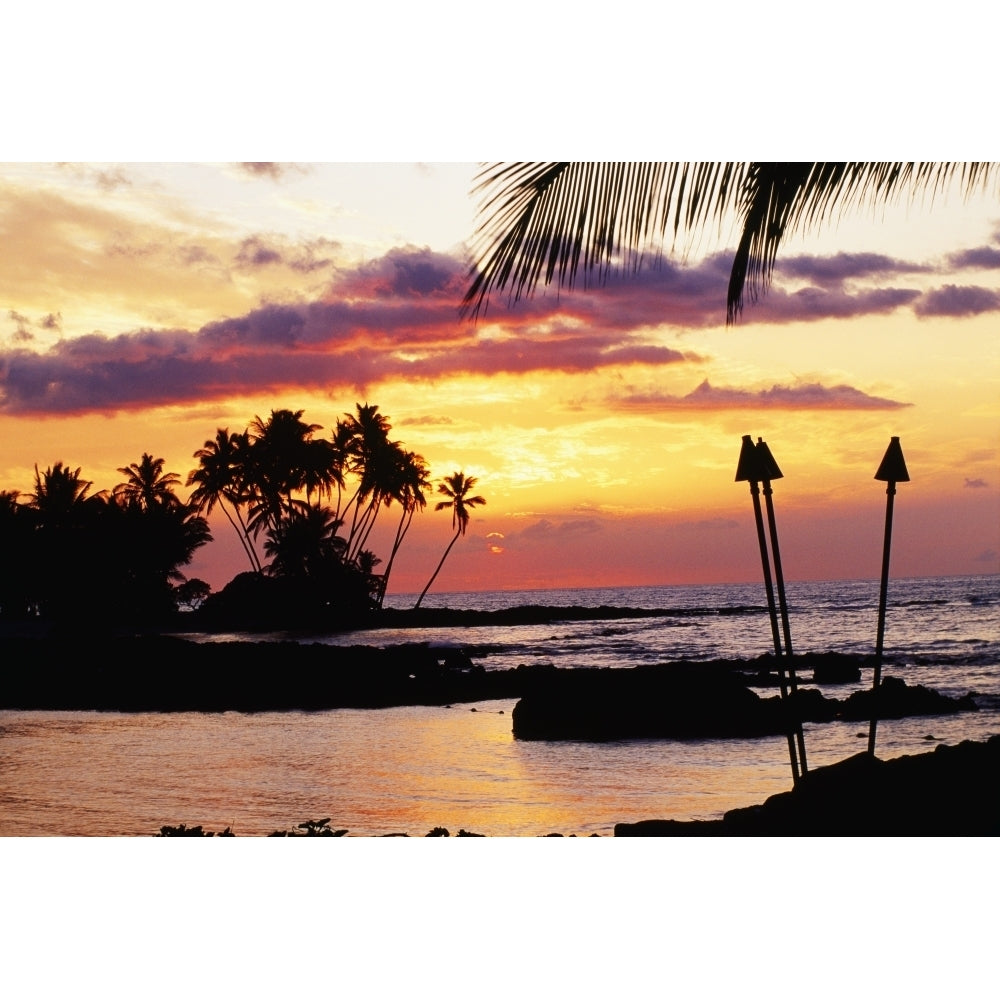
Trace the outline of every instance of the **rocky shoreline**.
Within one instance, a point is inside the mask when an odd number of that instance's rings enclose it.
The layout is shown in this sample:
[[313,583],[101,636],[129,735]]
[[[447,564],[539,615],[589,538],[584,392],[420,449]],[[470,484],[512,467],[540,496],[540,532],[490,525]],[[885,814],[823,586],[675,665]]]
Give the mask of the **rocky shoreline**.
[[[487,671],[462,650],[414,643],[383,649],[365,646],[339,647],[309,642],[198,642],[171,635],[71,638],[9,635],[0,638],[4,669],[0,708],[19,710],[88,710],[134,712],[254,712],[453,704],[516,698],[511,725],[516,739],[585,740],[724,738],[769,735],[786,731],[785,709],[777,695],[760,694],[776,684],[775,657],[674,663],[618,669],[558,669],[550,665]],[[807,773],[794,788],[751,808],[734,810],[713,821],[647,821],[617,824],[614,836],[829,836],[916,835],[991,836],[1000,834],[1000,735],[983,742],[941,746],[929,753],[883,761],[864,753]],[[793,660],[801,684],[796,707],[803,721],[867,720],[871,713],[871,691],[857,690],[843,698],[829,696],[818,688],[857,682],[864,664],[860,658],[828,653],[798,655]],[[879,692],[879,718],[948,714],[977,710],[973,694],[954,699],[887,675]],[[342,836],[314,821],[280,835]],[[208,835],[202,829],[181,827],[164,827],[162,835]],[[441,827],[427,835],[448,836]]]
[[[541,665],[487,671],[461,650],[414,643],[383,649],[364,646],[338,647],[313,642],[196,642],[173,636],[129,636],[88,642],[88,657],[81,661],[78,641],[55,638],[6,637],[0,641],[0,652],[7,667],[0,691],[0,708],[24,710],[92,710],[133,712],[316,711],[340,708],[379,708],[408,705],[438,705],[518,698],[513,714],[513,734],[520,739],[600,741],[635,738],[725,738],[763,736],[787,731],[786,708],[777,695],[762,696],[752,689],[773,686],[775,661],[770,655],[750,660],[687,661],[618,669],[562,669]],[[953,698],[886,676],[879,694],[879,718],[950,714],[977,710],[973,696]],[[856,691],[844,699],[827,696],[815,687],[799,687],[794,709],[803,721],[862,720],[871,717],[871,691]],[[794,658],[802,684],[820,679],[834,685],[860,676],[861,660],[830,653]]]
[[965,741],[954,746],[940,745],[933,752],[884,760],[863,752],[804,775],[792,790],[772,796],[761,805],[728,811],[721,820],[703,821],[650,820],[615,825],[615,837],[682,836],[766,837],[785,836],[1000,836],[1000,734],[983,742]]

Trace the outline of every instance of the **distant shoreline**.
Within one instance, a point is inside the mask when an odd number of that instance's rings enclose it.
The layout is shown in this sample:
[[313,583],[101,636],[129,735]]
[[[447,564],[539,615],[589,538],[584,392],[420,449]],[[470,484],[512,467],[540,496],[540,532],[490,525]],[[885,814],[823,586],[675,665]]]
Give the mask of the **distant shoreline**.
[[[413,705],[443,705],[502,699],[519,699],[513,716],[514,736],[524,739],[724,738],[769,735],[785,731],[785,707],[777,696],[762,697],[750,689],[773,689],[777,683],[777,659],[768,653],[753,659],[682,660],[655,665],[612,668],[557,668],[549,663],[486,671],[463,648],[412,642],[381,648],[366,645],[340,646],[292,640],[198,642],[171,634],[106,638],[8,636],[0,640],[6,675],[0,690],[0,708],[16,710],[87,710],[132,712],[319,711],[340,708],[379,708]],[[818,688],[858,683],[864,661],[855,655],[824,653],[792,657],[801,682],[795,709],[803,721],[870,718],[870,690],[855,690],[846,698],[827,697]],[[971,694],[957,700],[887,677],[880,692],[879,717],[896,718],[977,710]],[[78,658],[82,640],[89,649],[85,662]]]

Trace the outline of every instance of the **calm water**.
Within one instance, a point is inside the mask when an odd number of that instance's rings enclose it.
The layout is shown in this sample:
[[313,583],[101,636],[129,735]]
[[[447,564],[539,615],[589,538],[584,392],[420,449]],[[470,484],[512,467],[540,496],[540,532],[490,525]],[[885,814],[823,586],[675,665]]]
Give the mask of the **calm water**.
[[[693,742],[629,741],[607,744],[524,742],[511,738],[511,700],[470,705],[297,713],[154,714],[0,711],[0,835],[146,835],[177,822],[257,836],[320,817],[356,835],[395,833],[424,834],[437,825],[495,835],[610,834],[615,823],[650,818],[716,818],[729,808],[754,804],[792,785],[784,738]],[[715,586],[429,595],[427,605],[492,609],[526,604],[639,607],[663,610],[658,618],[530,626],[385,632],[309,637],[310,642],[382,645],[419,640],[463,645],[487,670],[545,661],[562,666],[624,666],[665,660],[759,655],[772,645],[762,586]],[[884,673],[953,694],[977,692],[978,714],[879,722],[877,754],[885,758],[1000,732],[1000,576],[891,581]],[[875,638],[878,586],[874,581],[789,584],[788,593],[795,651],[872,652]],[[866,748],[866,724],[835,723],[805,727],[810,767],[830,763]],[[405,596],[392,599],[399,607],[413,602]],[[826,691],[843,698],[850,687]]]

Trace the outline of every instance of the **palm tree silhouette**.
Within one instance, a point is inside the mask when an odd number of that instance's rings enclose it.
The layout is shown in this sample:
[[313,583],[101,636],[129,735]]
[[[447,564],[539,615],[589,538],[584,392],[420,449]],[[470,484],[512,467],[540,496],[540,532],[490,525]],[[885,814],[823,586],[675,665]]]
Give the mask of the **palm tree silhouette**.
[[645,252],[672,232],[673,240],[735,215],[741,228],[727,291],[727,323],[732,323],[742,310],[745,290],[753,302],[768,286],[779,244],[787,234],[810,228],[852,209],[888,205],[904,194],[937,193],[957,176],[966,196],[1000,175],[1000,163],[829,162],[825,163],[732,162],[728,163],[606,163],[550,162],[542,163],[499,163],[485,166],[477,177],[475,190],[483,194],[474,250],[475,259],[462,311],[475,317],[486,310],[492,292],[506,290],[513,303],[542,283],[572,288],[582,267],[585,280],[595,270],[602,281],[618,265],[638,266]]
[[250,427],[250,448],[244,467],[244,483],[251,497],[251,507],[248,526],[255,535],[264,527],[274,531],[284,514],[292,510],[295,504],[292,493],[306,488],[307,480],[314,488],[318,482],[311,470],[308,477],[305,470],[313,466],[313,434],[322,427],[317,424],[306,424],[302,419],[303,410],[273,409],[266,422],[256,415]]
[[455,533],[430,579],[417,600],[414,608],[419,608],[424,597],[436,578],[453,546],[460,536],[464,535],[470,518],[469,508],[486,504],[486,500],[481,496],[472,496],[468,495],[477,482],[477,477],[466,477],[463,472],[457,471],[438,485],[438,492],[450,498],[439,502],[435,506],[435,510],[452,509],[452,523]]
[[395,558],[409,529],[416,511],[426,508],[426,499],[423,491],[430,487],[429,470],[423,457],[412,452],[405,452],[400,449],[399,462],[397,469],[398,481],[397,488],[393,495],[401,504],[401,514],[389,558],[381,578],[376,602],[380,608],[383,604],[389,578]]
[[126,477],[126,481],[115,486],[112,492],[114,497],[136,502],[141,510],[145,511],[157,506],[177,506],[182,503],[173,491],[175,487],[180,485],[180,477],[174,472],[163,473],[165,461],[162,457],[155,459],[149,454],[144,452],[139,462],[116,470]]
[[343,561],[344,541],[335,534],[340,523],[335,517],[333,509],[323,506],[310,505],[292,509],[270,532],[264,545],[265,553],[273,558],[267,570],[272,575],[308,579],[320,579],[332,561]]
[[[217,503],[236,532],[254,571],[261,572],[262,566],[241,513],[243,457],[250,446],[246,434],[229,433],[227,429],[218,428],[214,439],[206,440],[203,447],[193,454],[199,461],[199,467],[188,474],[186,486],[197,486],[189,498],[189,503],[195,511],[209,516]],[[233,507],[232,515],[224,500]]]
[[354,431],[349,415],[347,420],[337,419],[330,441],[331,457],[330,471],[331,475],[331,483],[337,487],[337,500],[335,510],[336,518],[341,519],[341,506],[343,495],[343,491],[346,485],[346,475],[350,470],[354,452]]
[[380,413],[378,405],[358,403],[356,407],[356,415],[346,414],[346,424],[350,429],[348,448],[350,469],[358,478],[358,484],[341,516],[346,520],[348,511],[354,506],[348,537],[348,552],[354,552],[360,548],[359,537],[368,535],[366,529],[381,503],[386,478],[392,465],[389,455],[391,447],[388,437],[391,425],[387,417]]
[[31,506],[39,512],[43,525],[50,526],[77,519],[86,507],[100,501],[104,493],[88,495],[93,482],[81,478],[81,467],[71,470],[60,461],[41,474],[35,464],[35,492],[29,495]]

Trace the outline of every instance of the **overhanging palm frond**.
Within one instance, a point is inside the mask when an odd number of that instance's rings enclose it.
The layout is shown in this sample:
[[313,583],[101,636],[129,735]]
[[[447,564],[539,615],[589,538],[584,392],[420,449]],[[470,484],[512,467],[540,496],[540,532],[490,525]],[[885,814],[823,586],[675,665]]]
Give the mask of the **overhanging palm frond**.
[[475,191],[483,194],[474,247],[477,262],[469,276],[473,280],[463,302],[463,312],[476,316],[486,308],[492,292],[506,289],[512,302],[531,292],[541,280],[546,286],[556,279],[561,287],[573,287],[582,268],[584,279],[595,269],[602,280],[615,266],[638,266],[645,252],[670,231],[674,239],[684,230],[693,230],[736,207],[747,166],[741,163],[553,162],[497,164],[485,167],[477,177]]
[[613,269],[638,266],[646,252],[670,233],[673,242],[682,234],[693,235],[713,220],[721,224],[733,212],[741,229],[727,293],[727,322],[733,322],[742,309],[745,288],[753,300],[767,287],[781,240],[793,231],[812,228],[850,209],[886,205],[903,195],[938,194],[958,175],[965,196],[999,175],[1000,163],[914,163],[888,162],[792,163],[762,162],[596,163],[551,162],[486,165],[478,175],[474,191],[483,194],[473,249],[475,261],[461,311],[475,318],[486,311],[491,294],[505,290],[514,303],[541,284],[573,288],[580,272],[604,280]]
[[905,197],[933,196],[944,191],[957,176],[966,198],[998,175],[998,163],[837,162],[789,163],[750,163],[740,204],[742,231],[733,262],[727,296],[727,322],[732,323],[742,310],[745,291],[754,302],[770,282],[778,248],[784,236],[816,228],[850,211],[888,206]]

